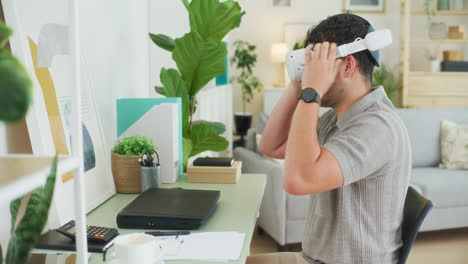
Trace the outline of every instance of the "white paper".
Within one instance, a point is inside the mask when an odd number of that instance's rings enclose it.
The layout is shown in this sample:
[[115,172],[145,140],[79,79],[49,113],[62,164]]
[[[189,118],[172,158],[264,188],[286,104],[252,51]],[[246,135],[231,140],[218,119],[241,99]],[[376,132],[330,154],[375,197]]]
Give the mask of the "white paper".
[[204,232],[202,233],[192,233],[192,234],[179,237],[178,240],[183,239],[183,243],[177,243],[175,237],[167,238],[162,237],[157,239],[166,240],[168,248],[165,257],[164,255],[164,260],[191,260],[214,261],[230,261],[239,259],[242,251],[245,238],[245,234],[237,232]]

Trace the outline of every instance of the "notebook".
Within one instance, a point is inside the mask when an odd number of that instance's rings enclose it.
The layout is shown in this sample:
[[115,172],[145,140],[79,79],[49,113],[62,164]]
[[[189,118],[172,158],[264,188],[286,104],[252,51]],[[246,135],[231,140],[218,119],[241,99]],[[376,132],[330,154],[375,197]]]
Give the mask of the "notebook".
[[[53,250],[76,251],[76,245],[74,241],[67,237],[61,234],[54,230],[50,230],[42,235],[39,241],[34,248],[40,249]],[[108,248],[112,246],[113,241],[106,244],[104,243],[100,243],[92,242],[88,241],[88,252],[102,253]]]

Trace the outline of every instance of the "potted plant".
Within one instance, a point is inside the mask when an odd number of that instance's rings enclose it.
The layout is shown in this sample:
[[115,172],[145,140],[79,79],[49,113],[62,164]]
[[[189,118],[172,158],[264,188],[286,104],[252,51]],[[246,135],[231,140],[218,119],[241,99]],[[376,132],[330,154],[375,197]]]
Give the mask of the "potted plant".
[[236,1],[229,0],[221,2],[217,0],[192,0],[189,4],[189,0],[181,0],[188,13],[190,25],[190,31],[181,37],[174,39],[162,34],[149,34],[153,42],[161,48],[172,53],[172,57],[178,69],[171,69],[161,68],[160,79],[162,86],[155,86],[156,92],[167,97],[180,97],[182,101],[183,160],[185,169],[189,158],[205,151],[224,151],[230,143],[220,135],[225,132],[225,125],[221,123],[202,120],[195,121],[193,117],[197,107],[196,95],[209,81],[225,72],[225,59],[227,55],[227,49],[222,40],[231,30],[239,26],[243,14],[239,5]]
[[400,83],[398,79],[395,75],[393,71],[384,64],[381,64],[379,68],[378,69],[374,71],[373,78],[373,84],[372,82],[373,87],[382,86],[383,86],[386,93],[389,99],[393,102],[395,101],[396,94],[400,89]]
[[112,150],[111,159],[112,172],[115,184],[116,190],[119,193],[141,193],[140,176],[141,168],[139,162],[139,158],[149,151],[156,149],[156,148],[151,139],[143,136],[135,135],[118,140]]
[[439,72],[440,70],[440,66],[441,62],[439,58],[439,53],[438,49],[426,49],[426,55],[430,63],[429,66],[430,72]]
[[262,89],[262,85],[258,78],[253,75],[253,68],[255,65],[257,60],[257,56],[255,53],[256,46],[246,41],[238,40],[233,43],[235,49],[233,57],[231,59],[231,63],[240,71],[240,75],[232,77],[232,81],[240,85],[242,93],[242,112],[236,112],[234,117],[237,134],[241,136],[241,139],[238,145],[244,145],[244,139],[243,139],[251,125],[252,119],[252,113],[246,112],[246,104],[251,102],[254,96],[254,91],[258,91]]

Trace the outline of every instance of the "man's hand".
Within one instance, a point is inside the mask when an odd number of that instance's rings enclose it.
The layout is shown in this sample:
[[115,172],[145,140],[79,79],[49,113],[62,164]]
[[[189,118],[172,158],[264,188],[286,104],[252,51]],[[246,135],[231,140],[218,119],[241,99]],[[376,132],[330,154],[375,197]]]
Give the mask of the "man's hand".
[[[314,46],[310,44],[306,47],[305,56],[305,64],[302,79],[302,90],[309,87],[315,89],[321,97],[327,92],[335,80],[336,76],[338,72],[341,59],[336,60],[336,43],[323,42],[325,43],[319,43]],[[313,47],[313,55],[310,53]]]

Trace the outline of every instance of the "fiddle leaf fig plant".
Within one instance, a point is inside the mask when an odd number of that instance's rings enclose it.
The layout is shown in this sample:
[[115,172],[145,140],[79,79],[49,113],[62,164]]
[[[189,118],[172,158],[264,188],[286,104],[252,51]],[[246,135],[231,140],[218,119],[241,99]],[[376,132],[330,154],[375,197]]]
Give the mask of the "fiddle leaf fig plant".
[[193,119],[197,103],[196,97],[198,92],[214,78],[222,74],[226,71],[224,62],[227,55],[227,50],[222,40],[227,33],[240,25],[241,17],[244,14],[236,1],[229,0],[221,2],[217,0],[181,0],[188,12],[191,31],[176,39],[160,34],[149,34],[152,41],[161,48],[172,53],[172,58],[177,65],[177,69],[170,69],[162,68],[160,72],[160,79],[162,86],[155,86],[156,92],[167,97],[182,97],[182,119],[184,162],[185,168],[189,158],[205,151],[224,151],[228,146],[228,141],[220,135],[226,131],[224,124],[220,123]]
[[8,122],[12,122],[22,120],[25,116],[32,99],[32,83],[25,69],[15,56],[14,57],[8,50],[4,49],[7,42],[13,31],[9,27],[2,23],[0,23],[0,103],[0,120]]

